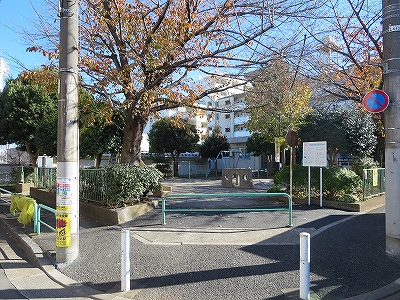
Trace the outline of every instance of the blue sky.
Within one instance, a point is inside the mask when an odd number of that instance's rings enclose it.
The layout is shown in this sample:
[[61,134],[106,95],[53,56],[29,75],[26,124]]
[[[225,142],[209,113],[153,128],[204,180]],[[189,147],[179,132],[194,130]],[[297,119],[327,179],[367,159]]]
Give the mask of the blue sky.
[[22,33],[22,29],[25,28],[29,30],[31,28],[30,24],[35,21],[36,17],[32,6],[39,5],[37,0],[0,0],[0,56],[9,64],[9,76],[17,77],[20,72],[24,70],[24,67],[28,69],[32,69],[46,63],[47,59],[38,53],[26,52],[26,50],[30,45],[26,42]]

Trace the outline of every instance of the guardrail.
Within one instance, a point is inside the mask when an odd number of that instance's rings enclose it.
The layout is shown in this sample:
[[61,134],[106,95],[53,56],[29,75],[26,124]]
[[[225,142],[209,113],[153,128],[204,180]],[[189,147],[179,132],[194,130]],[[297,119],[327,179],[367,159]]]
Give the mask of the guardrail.
[[[222,212],[227,213],[248,212],[270,211],[289,210],[289,222],[288,226],[293,226],[292,219],[292,199],[289,194],[283,193],[278,193],[256,192],[253,193],[222,193],[200,194],[193,193],[183,194],[168,194],[163,197],[162,202],[162,224],[165,225],[166,223],[166,213],[172,213],[170,212],[181,213],[211,212]],[[177,208],[166,208],[166,199],[169,198],[199,198],[210,197],[284,197],[288,199],[288,207],[263,207],[241,208]]]
[[0,200],[1,200],[9,204],[11,204],[11,202],[5,198],[3,198],[1,194],[5,193],[6,194],[10,194],[11,196],[12,192],[7,190],[6,190],[2,188],[0,188]]
[[[42,204],[37,204],[35,200],[34,205],[34,216],[33,220],[34,232],[38,234],[42,233],[41,232],[41,224],[42,224],[54,231],[56,230],[55,228],[41,220],[41,209],[43,209],[51,212],[55,214],[56,216],[56,210],[52,208]],[[0,199],[9,204],[11,204],[11,201],[9,201],[1,196],[2,193],[9,194],[13,194],[13,192],[0,188]],[[10,212],[14,215],[16,213],[14,212]]]
[[41,209],[43,209],[53,213],[56,215],[56,210],[52,208],[42,204],[37,204],[35,205],[34,214],[34,232],[38,234],[42,233],[41,232],[41,224],[45,225],[47,227],[53,231],[56,231],[56,229],[50,225],[41,220]]

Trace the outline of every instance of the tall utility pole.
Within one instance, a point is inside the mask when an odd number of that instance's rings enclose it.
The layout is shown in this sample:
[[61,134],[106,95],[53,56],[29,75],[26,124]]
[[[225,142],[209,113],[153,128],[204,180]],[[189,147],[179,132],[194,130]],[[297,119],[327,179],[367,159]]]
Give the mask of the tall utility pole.
[[4,76],[8,74],[9,69],[8,65],[5,61],[1,56],[1,51],[0,54],[0,94],[3,90],[4,82]]
[[383,48],[384,56],[383,60],[384,76],[384,89],[390,99],[390,103],[388,107],[385,111],[385,128],[386,133],[385,144],[385,164],[386,186],[386,253],[391,256],[396,257],[400,257],[400,158],[400,0],[382,0],[383,14],[382,18],[383,24]]
[[78,63],[78,0],[60,0],[59,14],[60,20],[60,49],[59,72],[59,91],[58,114],[57,160],[56,215],[56,263],[68,263],[73,261],[78,257],[79,249],[79,194],[78,190],[79,184],[79,145],[78,112],[78,88],[79,84]]

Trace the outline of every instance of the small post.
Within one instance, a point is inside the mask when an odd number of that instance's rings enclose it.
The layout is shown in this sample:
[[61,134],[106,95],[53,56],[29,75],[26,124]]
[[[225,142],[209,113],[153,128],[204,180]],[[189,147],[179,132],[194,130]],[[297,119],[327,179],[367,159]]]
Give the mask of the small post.
[[37,234],[41,234],[41,207],[39,204],[37,207],[37,217],[36,232]]
[[300,235],[300,299],[309,299],[310,287],[310,234],[306,232],[301,232]]
[[[40,219],[40,213],[38,210],[38,206],[36,202],[34,204],[34,232],[37,233],[38,231],[38,226]],[[1,197],[1,193],[0,195]],[[39,214],[37,213],[39,212]]]
[[166,220],[165,205],[166,197],[164,196],[162,200],[162,225],[165,225],[166,224]]
[[130,289],[130,229],[128,228],[124,228],[121,232],[121,291],[129,291]]

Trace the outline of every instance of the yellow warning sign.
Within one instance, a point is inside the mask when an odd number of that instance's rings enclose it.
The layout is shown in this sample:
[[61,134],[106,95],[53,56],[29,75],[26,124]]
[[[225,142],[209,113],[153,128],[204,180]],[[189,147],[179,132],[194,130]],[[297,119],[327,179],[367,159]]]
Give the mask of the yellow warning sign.
[[377,169],[373,169],[373,186],[378,186],[378,181],[379,177],[378,175],[378,171]]
[[63,205],[65,206],[56,205],[56,210],[59,211],[69,211],[71,210],[71,206],[67,206]]
[[66,213],[57,213],[56,216],[56,247],[69,247],[71,244],[71,221],[70,223],[71,218],[70,214]]

